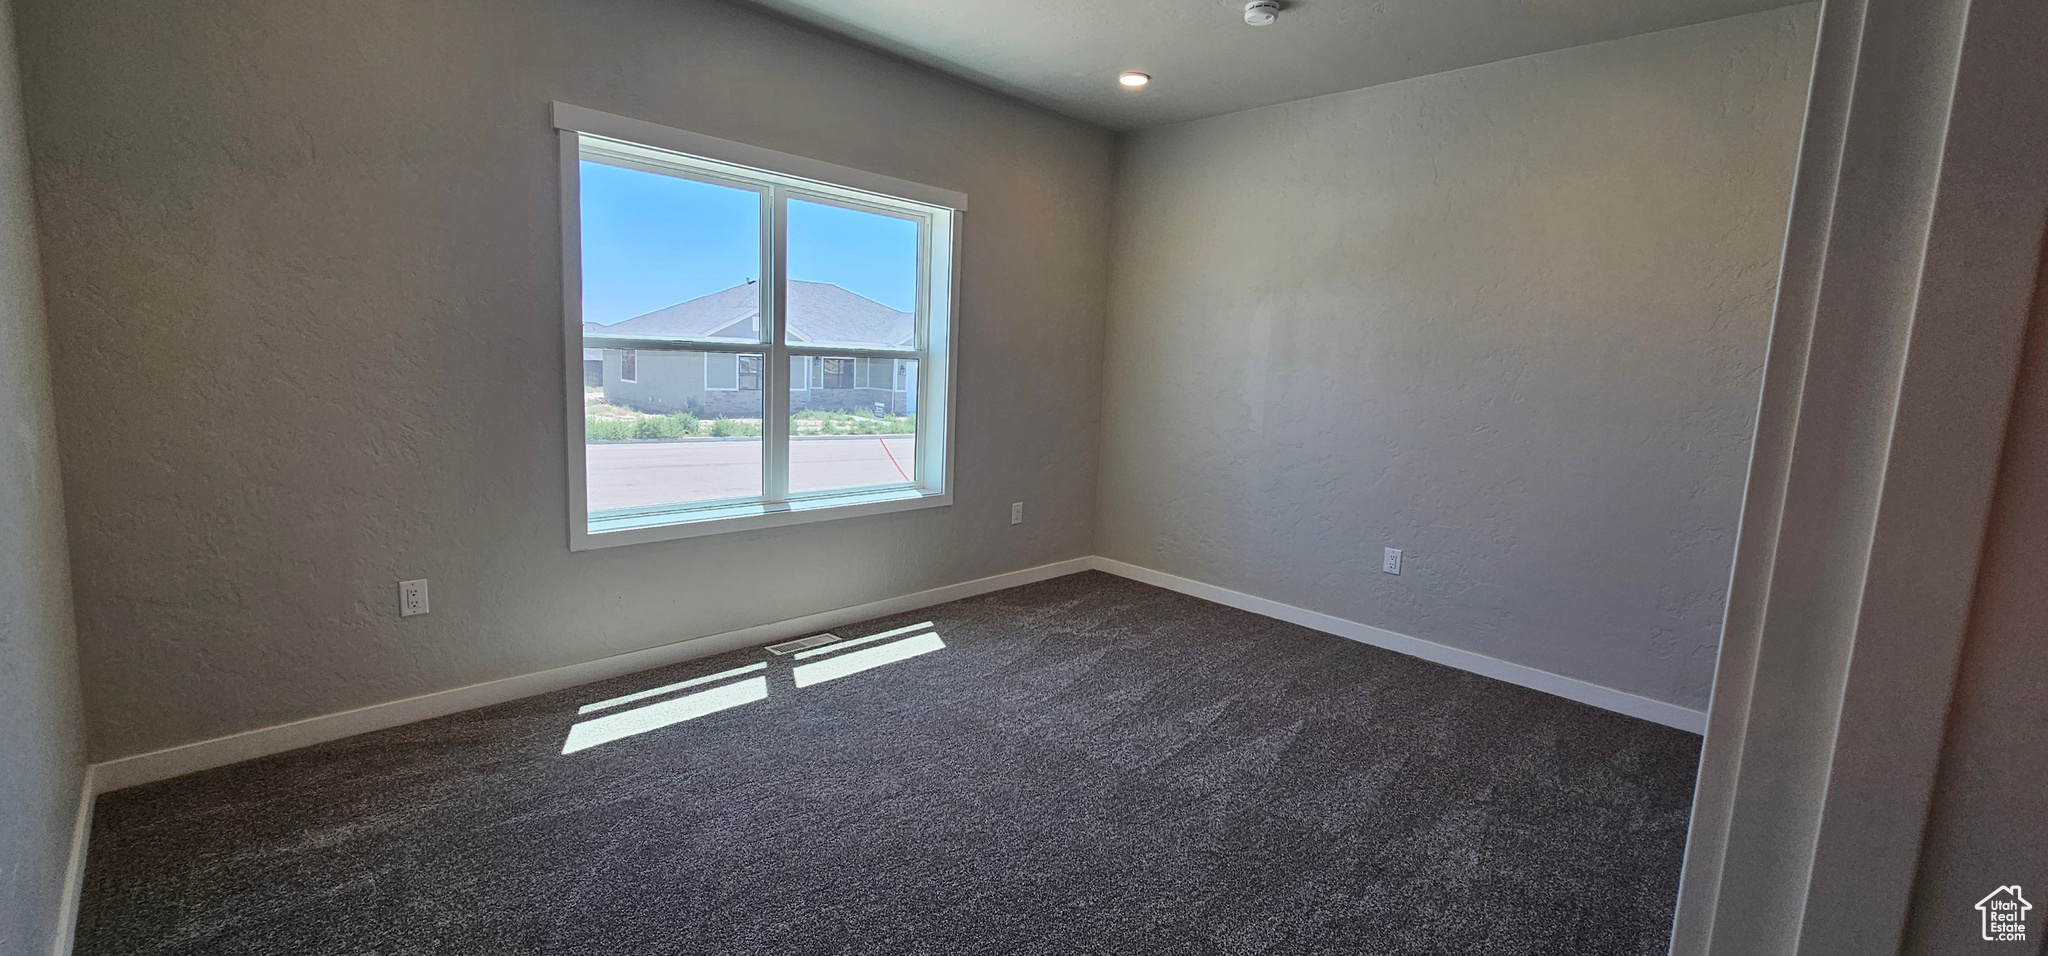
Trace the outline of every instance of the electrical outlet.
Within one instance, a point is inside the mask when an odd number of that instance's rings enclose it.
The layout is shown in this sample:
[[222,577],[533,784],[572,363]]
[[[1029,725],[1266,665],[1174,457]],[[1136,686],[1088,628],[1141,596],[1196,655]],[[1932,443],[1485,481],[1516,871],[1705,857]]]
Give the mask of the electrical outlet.
[[401,618],[429,613],[428,579],[418,579],[398,582],[399,602]]
[[1024,502],[1013,502],[1011,506],[1010,517],[1010,524],[1017,525],[1022,523],[1024,519]]
[[1384,548],[1382,571],[1386,573],[1400,575],[1403,550],[1393,548]]

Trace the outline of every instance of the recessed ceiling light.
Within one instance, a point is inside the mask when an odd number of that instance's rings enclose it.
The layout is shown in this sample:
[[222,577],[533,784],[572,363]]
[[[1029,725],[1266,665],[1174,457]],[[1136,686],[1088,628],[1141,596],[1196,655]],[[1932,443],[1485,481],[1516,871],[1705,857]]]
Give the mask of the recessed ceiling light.
[[1134,88],[1145,86],[1151,79],[1149,75],[1141,72],[1131,71],[1122,73],[1118,78],[1118,82],[1125,87]]

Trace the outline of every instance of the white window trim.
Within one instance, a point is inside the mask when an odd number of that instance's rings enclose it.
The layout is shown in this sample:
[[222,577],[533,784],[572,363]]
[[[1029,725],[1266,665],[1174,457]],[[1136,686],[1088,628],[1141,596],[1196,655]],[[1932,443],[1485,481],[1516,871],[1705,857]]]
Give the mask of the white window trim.
[[[920,362],[918,480],[914,485],[842,490],[827,494],[788,495],[785,499],[719,503],[603,522],[593,531],[588,510],[582,389],[566,389],[570,548],[578,551],[951,505],[954,474],[957,338],[960,242],[968,199],[962,193],[556,102],[553,122],[559,133],[564,272],[563,295],[566,366],[571,382],[581,384],[583,336],[581,272],[580,164],[584,137],[676,153],[736,166],[788,188],[852,206],[892,199],[936,207],[921,254],[926,260],[918,313],[925,344]],[[790,357],[862,351],[814,347],[792,342],[778,328],[763,331],[765,342],[689,343],[716,351],[763,350],[764,471],[787,483],[787,446],[768,440],[788,429]],[[782,275],[764,276],[764,305],[780,290]],[[768,325],[780,326],[781,309],[775,304]]]
[[[637,384],[638,349],[618,349],[620,369],[619,381],[623,383]],[[626,369],[628,364],[627,357],[631,352],[633,373],[628,376]]]

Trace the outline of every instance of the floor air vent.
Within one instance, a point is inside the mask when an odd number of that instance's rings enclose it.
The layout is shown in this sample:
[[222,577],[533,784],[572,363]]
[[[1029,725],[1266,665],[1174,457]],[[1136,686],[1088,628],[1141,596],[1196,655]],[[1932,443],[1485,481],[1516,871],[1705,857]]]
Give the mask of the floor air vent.
[[785,655],[795,652],[839,641],[838,635],[828,633],[819,634],[767,646],[768,651],[777,655]]

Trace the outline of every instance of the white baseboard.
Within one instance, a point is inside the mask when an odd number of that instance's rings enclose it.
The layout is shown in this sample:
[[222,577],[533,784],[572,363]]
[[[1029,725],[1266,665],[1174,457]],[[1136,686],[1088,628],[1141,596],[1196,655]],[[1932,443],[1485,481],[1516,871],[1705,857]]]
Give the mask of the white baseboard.
[[1697,734],[1704,734],[1707,716],[1703,712],[1387,630],[1100,556],[1091,559],[1093,568],[1144,583],[1339,636],[1637,718]]
[[58,927],[52,948],[52,956],[71,956],[85,873],[92,814],[95,800],[94,767],[85,767],[81,783],[81,791],[58,916]]
[[[532,673],[359,708],[103,762],[88,768],[91,793],[102,793],[348,737],[784,639],[1092,569],[1096,569],[1204,599],[1694,733],[1704,733],[1705,713],[1675,705],[1112,559],[1095,556],[1072,559],[919,592]],[[78,863],[82,865],[84,830],[80,830]]]
[[977,579],[910,594],[688,640],[586,662],[339,712],[94,764],[91,777],[98,794],[370,732],[736,650],[1053,578],[1089,569],[1093,558],[1082,557]]

